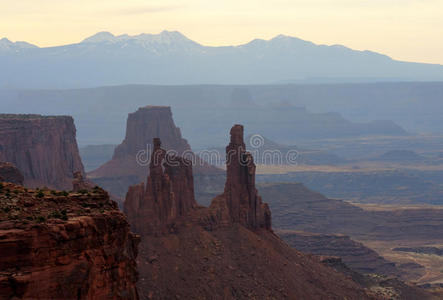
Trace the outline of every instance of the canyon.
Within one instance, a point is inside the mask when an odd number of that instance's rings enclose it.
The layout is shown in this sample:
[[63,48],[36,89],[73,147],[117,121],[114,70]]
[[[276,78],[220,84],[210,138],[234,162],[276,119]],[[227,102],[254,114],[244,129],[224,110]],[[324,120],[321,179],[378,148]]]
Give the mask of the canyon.
[[[170,107],[146,106],[128,116],[125,140],[114,151],[113,158],[86,177],[79,157],[72,118],[34,115],[3,115],[0,132],[6,139],[0,148],[0,152],[8,163],[0,163],[0,217],[0,247],[7,254],[0,262],[4,267],[0,279],[0,296],[24,298],[34,294],[44,298],[69,298],[75,295],[79,298],[151,299],[178,298],[252,299],[275,298],[320,298],[385,299],[393,295],[407,299],[406,294],[419,295],[421,299],[433,299],[431,294],[413,285],[407,285],[395,278],[404,280],[419,279],[418,283],[427,283],[431,277],[438,280],[438,275],[428,272],[429,266],[396,259],[384,247],[391,241],[419,240],[437,242],[436,236],[441,228],[441,215],[439,210],[422,210],[374,211],[340,200],[332,200],[295,183],[256,184],[257,167],[253,156],[246,148],[243,125],[235,125],[231,128],[229,145],[223,150],[226,154],[226,171],[221,170],[208,164],[195,154],[174,123]],[[120,201],[126,192],[126,200],[119,203],[126,215],[122,214],[107,192],[95,184],[101,185]],[[49,161],[54,163],[64,159],[64,163],[55,171]]]
[[[140,296],[145,299],[181,298],[246,299],[282,298],[289,299],[320,299],[324,298],[333,299],[386,299],[391,286],[374,288],[364,287],[355,280],[326,265],[327,259],[303,254],[288,245],[275,234],[271,225],[271,215],[267,204],[262,202],[255,185],[255,166],[252,156],[245,150],[243,138],[243,126],[235,125],[231,130],[231,140],[225,151],[231,159],[227,160],[226,181],[224,191],[213,199],[209,207],[204,207],[197,204],[192,196],[192,170],[183,159],[178,157],[168,158],[158,139],[153,140],[154,150],[151,155],[150,170],[146,184],[141,183],[130,188],[125,199],[125,210],[135,231],[141,235],[140,254],[137,259],[140,276],[138,284]],[[431,299],[430,294],[411,288],[426,299]]]

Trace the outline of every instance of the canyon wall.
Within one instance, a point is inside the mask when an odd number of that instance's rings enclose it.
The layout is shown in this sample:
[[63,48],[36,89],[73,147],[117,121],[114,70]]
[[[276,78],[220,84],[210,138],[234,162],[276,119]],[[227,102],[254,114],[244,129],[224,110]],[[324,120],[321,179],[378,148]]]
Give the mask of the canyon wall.
[[58,189],[70,189],[73,173],[77,171],[84,173],[83,166],[79,154],[76,138],[76,130],[72,117],[66,116],[17,115],[3,114],[0,117],[0,161],[13,163],[20,171],[24,177],[24,182],[25,186],[34,187],[41,187],[45,186]]
[[136,284],[137,279],[136,260],[139,237],[130,232],[128,223],[124,215],[119,211],[115,202],[109,200],[108,194],[99,187],[85,193],[70,193],[51,190],[32,190],[10,183],[3,183],[0,193],[0,254],[0,298],[7,299],[138,299]]

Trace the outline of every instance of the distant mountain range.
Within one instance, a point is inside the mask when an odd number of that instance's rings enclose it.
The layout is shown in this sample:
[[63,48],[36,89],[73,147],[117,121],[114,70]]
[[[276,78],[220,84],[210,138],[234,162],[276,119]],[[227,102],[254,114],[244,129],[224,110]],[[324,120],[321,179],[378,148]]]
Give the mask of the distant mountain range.
[[12,42],[6,38],[0,39],[0,88],[66,88],[137,83],[143,84],[256,84],[306,82],[364,82],[387,81],[443,81],[443,65],[436,65],[396,61],[385,55],[369,51],[356,51],[340,45],[319,45],[293,37],[280,35],[268,40],[256,39],[246,44],[237,46],[210,47],[202,45],[189,39],[179,32],[164,31],[158,34],[142,34],[134,36],[125,35],[115,36],[108,32],[100,32],[76,44],[43,48],[24,42]]

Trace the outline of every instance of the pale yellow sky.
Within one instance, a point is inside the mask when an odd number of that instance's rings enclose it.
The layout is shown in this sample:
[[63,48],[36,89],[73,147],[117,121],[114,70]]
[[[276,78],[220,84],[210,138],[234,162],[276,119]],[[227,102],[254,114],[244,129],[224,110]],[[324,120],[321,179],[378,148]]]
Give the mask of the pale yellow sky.
[[99,31],[109,31],[115,34],[157,33],[163,30],[178,30],[190,38],[204,45],[235,45],[245,43],[255,38],[263,38],[268,39],[279,34],[291,35],[320,44],[341,44],[359,50],[371,50],[383,53],[400,60],[435,63],[443,64],[443,0],[218,0],[154,1],[130,0],[0,0],[0,37],[7,37],[13,41],[21,40],[30,42],[40,46],[50,46],[77,42]]

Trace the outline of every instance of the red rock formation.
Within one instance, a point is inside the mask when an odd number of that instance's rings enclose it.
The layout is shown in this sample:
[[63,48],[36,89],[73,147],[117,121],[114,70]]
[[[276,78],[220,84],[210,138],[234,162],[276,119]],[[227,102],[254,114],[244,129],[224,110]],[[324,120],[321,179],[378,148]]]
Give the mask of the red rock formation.
[[234,125],[230,132],[230,143],[226,148],[227,162],[226,160],[227,170],[227,177],[223,196],[226,200],[232,220],[235,222],[239,222],[250,228],[262,228],[271,229],[271,214],[268,205],[263,203],[255,187],[255,175],[256,167],[251,154],[245,150],[245,145],[243,139],[243,125]]
[[136,285],[137,277],[136,264],[137,248],[140,238],[129,231],[129,225],[124,215],[116,207],[116,203],[109,200],[107,193],[100,189],[95,189],[88,194],[65,193],[46,190],[37,191],[24,189],[23,187],[7,183],[0,192],[0,299],[138,299]]
[[255,167],[249,154],[244,151],[242,137],[242,126],[234,126],[231,137],[231,143],[226,150],[233,150],[233,156],[246,158],[246,164],[240,164],[234,160],[228,167],[228,176],[225,193],[215,198],[209,208],[197,206],[193,200],[192,169],[183,158],[174,157],[170,160],[161,148],[158,139],[154,141],[155,149],[151,157],[150,172],[146,187],[142,184],[130,187],[125,204],[125,210],[137,231],[141,233],[141,254],[138,259],[138,263],[141,279],[138,285],[141,297],[145,299],[343,299],[369,299],[367,293],[355,283],[333,270],[291,248],[272,232],[269,208],[261,202],[254,185]]
[[22,185],[24,180],[23,176],[20,172],[13,164],[5,162],[0,162],[0,181],[4,181]]
[[152,153],[149,167],[150,171],[145,189],[143,183],[130,187],[124,205],[124,210],[127,215],[132,227],[134,231],[143,235],[163,232],[173,230],[174,223],[177,218],[184,216],[196,205],[194,194],[192,168],[191,162],[179,157],[167,155],[165,150],[161,148],[161,140],[155,137],[153,142],[154,148]]
[[[177,156],[168,156],[165,150],[160,148],[160,139],[154,138],[154,148],[150,161],[150,174],[147,181],[146,188],[141,184],[130,187],[125,200],[124,209],[134,230],[142,235],[154,233],[168,225],[174,224],[177,218],[184,216],[195,207],[193,179],[191,162]],[[227,177],[224,193],[214,199],[209,209],[197,217],[199,224],[208,229],[213,229],[220,226],[228,226],[234,223],[239,223],[251,229],[263,228],[271,231],[271,213],[267,204],[263,203],[255,187],[255,166],[252,155],[245,151],[245,146],[243,140],[243,126],[235,125],[231,130],[231,143],[226,147],[227,161]]]
[[31,187],[46,186],[58,189],[70,189],[71,185],[73,172],[78,171],[84,173],[83,166],[80,158],[76,140],[76,131],[72,117],[62,116],[20,115],[0,115],[0,161],[7,161],[15,164],[24,177],[24,185]]
[[[194,156],[189,145],[186,140],[182,138],[180,130],[174,123],[170,107],[164,106],[148,106],[137,109],[137,111],[128,115],[125,140],[116,148],[112,159],[97,169],[88,173],[88,177],[114,195],[120,197],[124,197],[130,186],[136,184],[145,180],[149,169],[147,162],[154,146],[151,141],[155,138],[161,138],[164,150],[174,150],[178,156],[183,156],[190,159]],[[219,173],[222,171],[205,163],[204,163],[197,156],[194,160],[199,162],[194,165],[194,171],[199,174],[214,173]]]

